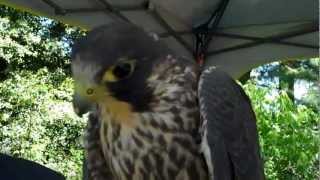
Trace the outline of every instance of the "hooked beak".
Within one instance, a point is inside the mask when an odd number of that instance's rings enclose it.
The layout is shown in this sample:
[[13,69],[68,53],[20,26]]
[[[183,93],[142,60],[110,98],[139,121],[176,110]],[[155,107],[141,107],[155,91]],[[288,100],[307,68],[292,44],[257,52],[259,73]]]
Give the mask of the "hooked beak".
[[[89,97],[92,96],[94,96],[95,93],[92,87],[93,86],[86,86],[82,84],[76,83],[75,84],[73,98],[72,102],[74,111],[79,117],[81,117],[85,114],[93,110],[94,104],[95,104],[93,100]],[[91,94],[88,94],[88,90],[91,90]]]
[[81,117],[85,114],[93,110],[94,104],[87,99],[83,98],[81,95],[76,92],[75,92],[73,96],[73,100],[72,101],[74,112],[80,117]]
[[106,88],[102,86],[92,85],[84,85],[76,83],[73,98],[73,105],[74,111],[77,115],[81,117],[84,114],[88,112],[93,111],[96,106],[97,103],[103,99],[108,95],[107,90]]

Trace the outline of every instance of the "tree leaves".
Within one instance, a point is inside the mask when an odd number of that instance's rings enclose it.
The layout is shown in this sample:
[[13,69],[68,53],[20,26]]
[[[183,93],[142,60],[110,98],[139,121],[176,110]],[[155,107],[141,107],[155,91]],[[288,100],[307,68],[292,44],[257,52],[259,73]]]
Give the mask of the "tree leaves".
[[73,113],[73,109],[71,103],[71,95],[73,91],[73,82],[69,76],[69,57],[71,38],[82,35],[80,30],[66,25],[60,26],[56,26],[56,22],[50,20],[14,10],[0,5],[0,56],[2,60],[1,64],[6,64],[5,71],[0,70],[3,75],[0,84],[0,152],[5,153],[39,162],[40,163],[63,173],[70,179],[80,179],[81,175],[81,166],[83,154],[83,150],[80,141],[85,121],[79,118]]
[[[51,72],[45,69],[41,69],[35,73],[27,71],[21,71],[15,74],[0,84],[0,150],[1,152],[33,160],[59,171],[71,178],[80,178],[80,172],[83,153],[83,149],[80,142],[86,120],[77,117],[73,112],[71,101],[71,97],[73,89],[73,84],[71,78],[67,77],[63,71]],[[53,83],[58,80],[51,77],[56,77],[61,75],[62,81],[57,84]]]
[[267,179],[307,179],[311,180],[319,178],[319,174],[316,163],[317,163],[319,154],[318,149],[319,140],[318,137],[318,126],[320,114],[315,112],[310,108],[303,105],[295,105],[288,96],[285,91],[280,91],[279,95],[273,96],[272,101],[265,99],[272,90],[271,88],[264,88],[258,87],[251,82],[245,85],[244,87],[251,100],[258,119],[258,126],[262,148],[262,153],[265,160],[265,166]]

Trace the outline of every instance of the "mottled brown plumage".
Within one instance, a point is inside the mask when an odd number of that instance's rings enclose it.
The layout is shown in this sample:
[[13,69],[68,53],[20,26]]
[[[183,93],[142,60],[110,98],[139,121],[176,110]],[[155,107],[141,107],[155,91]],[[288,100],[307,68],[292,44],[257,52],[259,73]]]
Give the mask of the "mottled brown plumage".
[[[197,96],[196,92],[197,84],[197,67],[193,62],[180,58],[175,57],[173,53],[165,49],[161,51],[161,54],[151,54],[151,57],[144,53],[148,48],[143,46],[142,57],[138,54],[132,53],[131,56],[124,52],[115,58],[137,59],[137,61],[151,61],[151,63],[145,67],[137,65],[143,75],[147,74],[144,85],[139,85],[144,89],[139,89],[143,94],[138,94],[135,99],[125,100],[121,99],[120,95],[110,97],[102,96],[98,98],[105,98],[99,102],[95,101],[97,107],[93,109],[87,130],[86,146],[87,166],[89,170],[89,178],[96,179],[143,180],[177,180],[208,179],[208,173],[206,164],[200,151],[199,144],[196,140],[200,123],[199,109],[197,107]],[[73,72],[76,77],[81,77],[89,76],[83,73],[92,71],[92,65],[97,69],[101,68],[94,65],[95,61],[85,58],[90,55],[88,49],[80,47],[73,57]],[[110,106],[111,101],[114,106],[120,102],[125,102],[117,108],[123,108],[128,102],[130,111],[126,117],[119,118],[114,114],[115,110]],[[111,86],[118,90],[117,84],[106,85],[111,94],[115,93]],[[157,42],[151,37],[146,37],[151,45],[159,46]],[[141,106],[139,101],[144,100],[145,95],[147,99],[146,103],[142,108],[134,106]],[[86,66],[81,65],[85,60]],[[79,73],[76,69],[83,69]],[[106,66],[100,69],[107,70]],[[130,90],[138,87],[132,86]],[[135,75],[139,76],[139,72]]]
[[[150,110],[142,112],[134,112],[133,116],[130,120],[132,124],[128,126],[127,124],[119,124],[112,119],[106,109],[102,107],[99,112],[102,118],[102,127],[100,131],[100,135],[105,158],[108,162],[116,179],[160,179],[164,180],[175,179],[179,180],[198,179],[207,179],[207,173],[206,166],[195,139],[199,124],[199,113],[196,104],[196,90],[191,88],[196,82],[196,76],[192,70],[178,62],[174,57],[165,56],[159,64],[154,64],[154,69],[147,83],[153,92],[153,96],[150,102]],[[180,81],[180,86],[176,83]],[[194,104],[189,107],[188,104]]]
[[[173,57],[169,55],[161,59],[161,64],[155,64],[153,72],[148,80],[148,84],[153,91],[153,97],[150,102],[150,110],[143,112],[133,112],[132,125],[122,124],[117,122],[111,118],[108,111],[102,104],[97,113],[101,119],[97,119],[93,122],[89,123],[87,140],[88,144],[87,148],[88,166],[91,176],[101,180],[111,172],[113,179],[143,179],[170,180],[207,179],[207,169],[196,139],[198,133],[199,119],[199,114],[196,103],[196,90],[197,76],[191,66],[186,66]],[[96,140],[100,138],[101,142]],[[97,127],[99,123],[101,127]],[[110,171],[105,171],[110,168]]]
[[[239,179],[250,180],[263,178],[262,166],[260,161],[255,118],[248,99],[229,77],[211,68],[207,70],[199,77],[198,66],[193,62],[178,56],[155,38],[136,26],[122,22],[117,22],[109,25],[96,28],[74,46],[72,54],[72,71],[75,82],[75,90],[74,101],[75,111],[80,115],[86,112],[90,112],[85,141],[87,178],[101,180],[186,180]],[[215,86],[215,82],[219,82],[219,86]]]

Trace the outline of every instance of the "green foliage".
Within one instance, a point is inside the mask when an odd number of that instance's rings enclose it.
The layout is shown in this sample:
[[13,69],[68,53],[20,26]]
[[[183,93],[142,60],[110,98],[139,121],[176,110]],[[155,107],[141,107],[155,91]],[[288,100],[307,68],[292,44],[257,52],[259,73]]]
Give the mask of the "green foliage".
[[[65,73],[61,69],[50,73],[45,67],[34,73],[26,71],[20,71],[19,74],[14,74],[8,79],[0,84],[0,129],[0,151],[6,153],[36,161],[49,167],[57,170],[70,177],[79,177],[82,157],[83,153],[82,148],[79,142],[85,122],[74,114],[71,103],[72,86],[72,80],[66,77]],[[60,82],[58,86],[54,86],[56,81]]]
[[259,88],[251,82],[243,86],[250,97],[256,113],[260,138],[260,143],[262,147],[262,152],[265,162],[265,168],[267,179],[296,180],[304,179],[305,180],[319,179],[319,173],[317,169],[319,165],[318,162],[318,146],[319,142],[318,135],[318,126],[320,114],[315,112],[311,109],[303,105],[295,105],[284,91],[279,94],[271,93],[273,92],[271,88]]
[[70,27],[54,21],[25,13],[20,12],[4,6],[0,6],[0,57],[3,57],[10,65],[11,71],[20,69],[37,71],[39,68],[46,67],[49,71],[53,71],[58,67],[65,69],[68,73],[69,69],[69,58],[70,46],[74,39],[84,34],[84,32],[79,29]]
[[72,39],[82,35],[82,31],[50,20],[14,10],[4,6],[0,6],[0,49],[1,65],[8,64],[8,68],[5,71],[1,70],[0,91],[0,152],[32,160],[65,174],[70,179],[80,179],[81,175],[81,167],[83,156],[83,149],[80,143],[81,137],[85,123],[83,119],[78,118],[74,113],[70,102],[73,86],[69,73],[70,69],[69,54]]

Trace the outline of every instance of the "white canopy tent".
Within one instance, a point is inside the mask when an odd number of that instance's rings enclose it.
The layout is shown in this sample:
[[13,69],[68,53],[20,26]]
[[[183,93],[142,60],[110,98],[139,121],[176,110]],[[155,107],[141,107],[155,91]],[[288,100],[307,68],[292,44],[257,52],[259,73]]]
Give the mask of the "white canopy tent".
[[0,4],[4,4],[61,21],[66,23],[83,27],[88,29],[120,19],[129,21],[157,34],[170,47],[180,54],[193,58],[205,53],[205,63],[219,66],[232,75],[236,77],[259,65],[274,61],[290,59],[318,57],[319,35],[318,1],[314,0],[212,0],[98,0],[0,0]]

